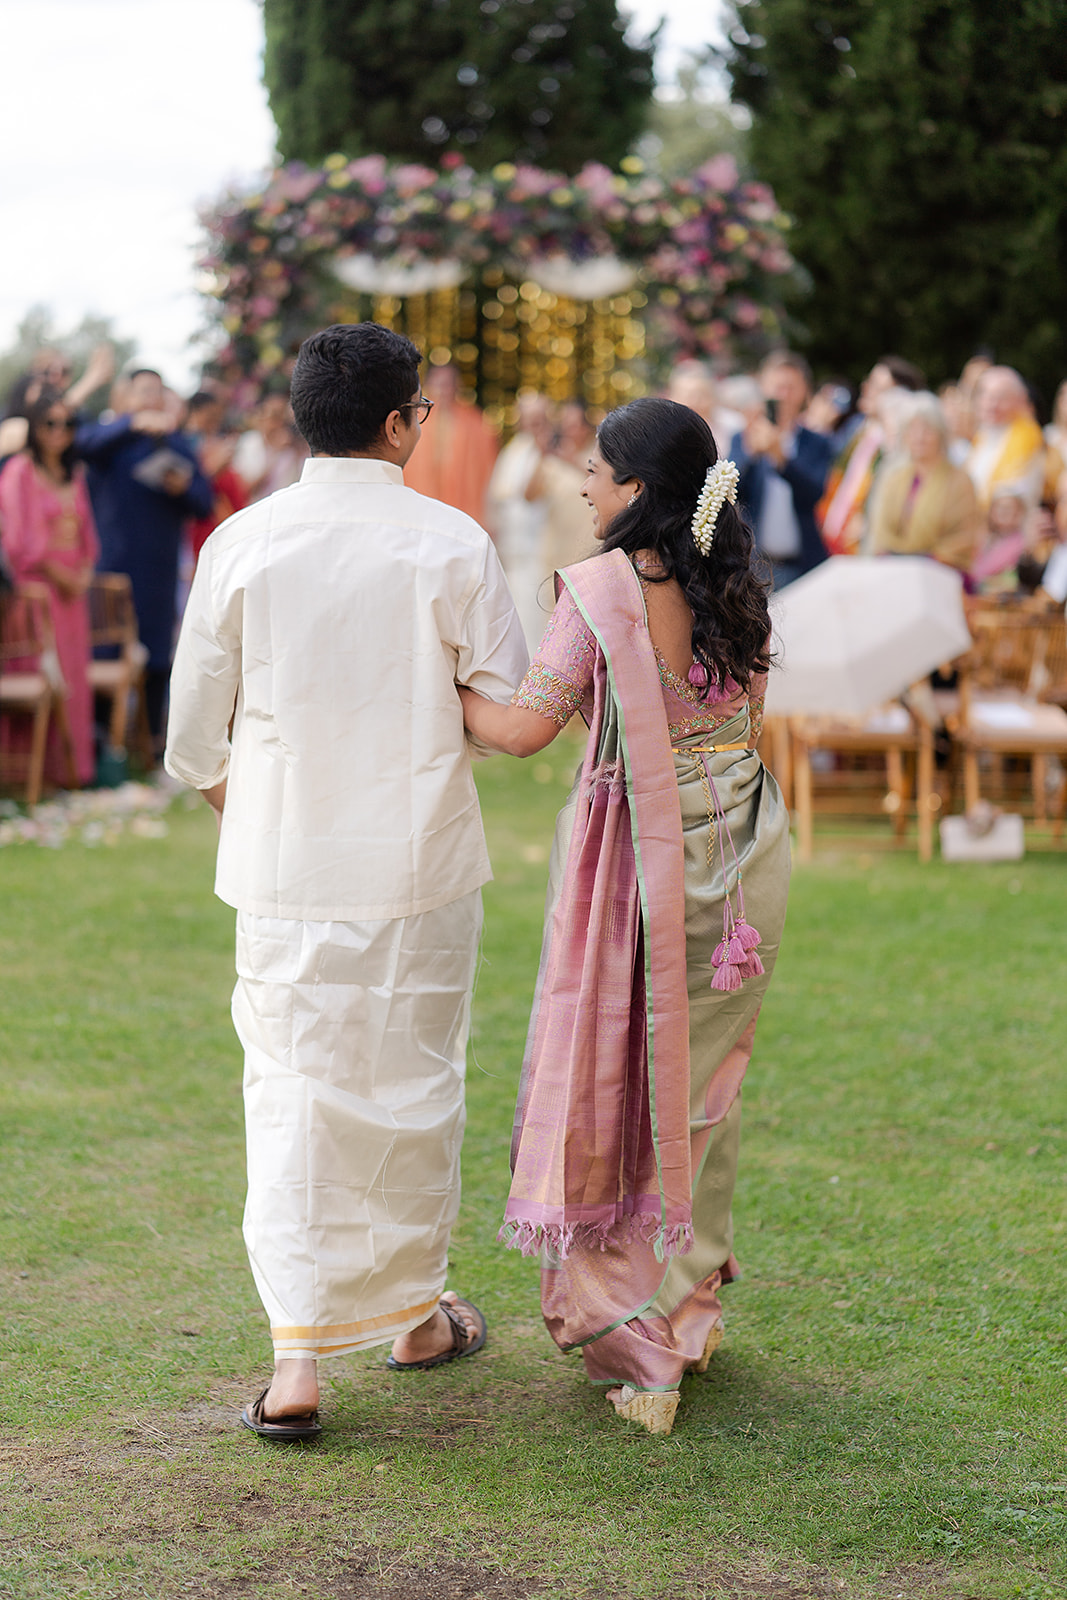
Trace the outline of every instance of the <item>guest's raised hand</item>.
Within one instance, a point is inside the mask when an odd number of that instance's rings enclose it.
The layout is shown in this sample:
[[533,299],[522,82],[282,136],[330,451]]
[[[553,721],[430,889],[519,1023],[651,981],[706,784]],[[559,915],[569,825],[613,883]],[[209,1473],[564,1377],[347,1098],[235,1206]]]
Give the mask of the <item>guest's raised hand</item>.
[[744,433],[744,440],[746,448],[751,455],[764,455],[776,460],[782,460],[781,439],[780,429],[764,415],[758,414],[749,421]]
[[161,409],[147,409],[131,414],[131,425],[134,431],[159,438],[172,431],[172,419],[170,413]]

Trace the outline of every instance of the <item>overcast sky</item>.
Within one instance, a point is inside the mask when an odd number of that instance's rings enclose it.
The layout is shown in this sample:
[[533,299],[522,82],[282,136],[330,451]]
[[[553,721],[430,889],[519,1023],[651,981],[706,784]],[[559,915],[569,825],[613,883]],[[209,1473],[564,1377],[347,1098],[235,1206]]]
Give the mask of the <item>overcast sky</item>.
[[[138,338],[140,359],[160,367],[170,382],[187,388],[197,363],[189,342],[204,317],[194,284],[198,203],[216,197],[230,182],[246,182],[270,163],[274,133],[261,80],[262,21],[257,0],[0,0],[0,233],[3,267],[0,273],[0,348],[7,347],[22,316],[35,302],[51,306],[61,329],[76,324],[87,311],[112,316],[120,333]],[[685,51],[701,44],[715,0],[623,0],[619,10],[634,16],[636,30],[646,34],[662,15],[667,19],[657,63],[659,80],[668,82]]]

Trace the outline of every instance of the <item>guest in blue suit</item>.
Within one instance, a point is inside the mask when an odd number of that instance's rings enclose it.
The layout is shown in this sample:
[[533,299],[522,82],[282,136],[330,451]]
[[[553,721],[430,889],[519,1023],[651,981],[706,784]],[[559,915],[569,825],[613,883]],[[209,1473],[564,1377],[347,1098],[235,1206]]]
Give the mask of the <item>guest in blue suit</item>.
[[191,442],[177,430],[174,411],[167,408],[161,375],[143,368],[126,381],[122,413],[109,422],[83,424],[76,433],[75,451],[88,465],[89,486],[101,547],[100,570],[127,573],[131,580],[140,638],[147,651],[145,698],[149,726],[157,751],[162,749],[165,704],[173,649],[180,547],[185,521],[210,515],[214,499],[211,485],[201,471]]
[[775,589],[780,589],[827,558],[813,513],[823,491],[833,456],[831,440],[803,426],[799,420],[812,394],[811,370],[802,356],[782,351],[768,357],[760,371],[760,384],[765,406],[750,414],[744,430],[733,437],[730,453],[740,472],[739,501],[755,532],[757,547],[773,573]]

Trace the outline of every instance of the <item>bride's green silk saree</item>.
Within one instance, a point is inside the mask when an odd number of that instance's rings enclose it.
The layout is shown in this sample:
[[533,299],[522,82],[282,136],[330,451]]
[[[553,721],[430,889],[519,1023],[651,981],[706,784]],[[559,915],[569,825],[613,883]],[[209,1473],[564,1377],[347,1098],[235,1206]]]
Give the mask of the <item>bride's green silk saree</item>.
[[[583,710],[591,729],[581,771],[557,827],[541,960],[517,1110],[512,1156],[513,1180],[501,1238],[543,1258],[542,1306],[550,1331],[562,1348],[581,1346],[590,1377],[642,1389],[675,1388],[682,1372],[699,1358],[719,1308],[718,1287],[735,1275],[730,1212],[737,1157],[741,1084],[749,1058],[759,1006],[773,968],[784,917],[789,867],[788,819],[777,787],[754,752],[696,753],[712,744],[742,744],[750,733],[747,704],[707,733],[672,742],[640,585],[626,555],[611,551],[560,574],[574,602],[574,622],[595,640],[592,681]],[[748,921],[760,930],[763,971],[729,992],[713,991],[711,958],[722,938],[725,889],[735,890],[738,865],[743,874]],[[708,793],[713,794],[736,856],[722,847],[720,823],[711,850]]]

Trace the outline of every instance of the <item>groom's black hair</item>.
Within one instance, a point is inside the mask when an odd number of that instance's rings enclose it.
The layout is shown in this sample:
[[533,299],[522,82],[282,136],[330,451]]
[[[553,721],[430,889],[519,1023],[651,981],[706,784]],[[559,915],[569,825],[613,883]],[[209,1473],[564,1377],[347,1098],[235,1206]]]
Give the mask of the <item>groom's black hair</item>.
[[391,412],[408,405],[419,388],[420,350],[407,338],[372,322],[333,325],[310,336],[301,346],[292,376],[290,399],[297,427],[314,454],[338,456],[365,450],[374,443]]

